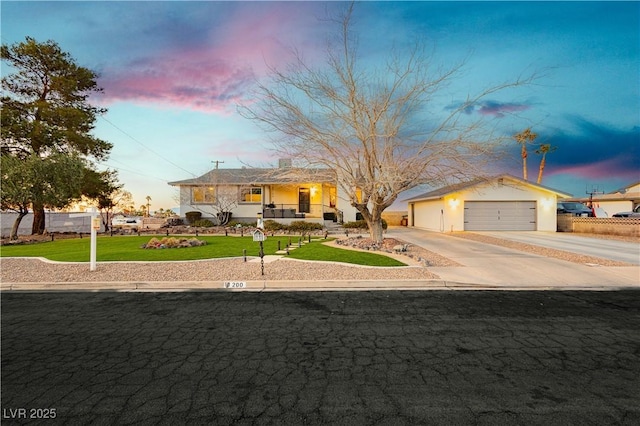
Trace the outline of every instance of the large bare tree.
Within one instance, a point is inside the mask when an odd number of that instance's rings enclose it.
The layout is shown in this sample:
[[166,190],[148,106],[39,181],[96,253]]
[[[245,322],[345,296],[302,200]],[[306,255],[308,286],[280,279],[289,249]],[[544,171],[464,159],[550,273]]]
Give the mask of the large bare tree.
[[454,181],[477,177],[488,171],[483,167],[494,152],[494,145],[479,120],[466,113],[482,98],[499,90],[524,84],[531,78],[521,79],[491,87],[474,96],[464,95],[465,99],[452,108],[441,103],[450,82],[460,76],[464,62],[449,69],[433,66],[425,48],[419,42],[408,52],[391,51],[385,64],[377,67],[362,63],[357,51],[357,41],[352,30],[353,3],[334,22],[340,26],[339,34],[327,43],[326,60],[320,67],[313,66],[296,52],[295,61],[283,70],[272,67],[269,80],[257,84],[256,103],[240,106],[240,113],[245,117],[256,121],[269,131],[275,131],[275,148],[280,155],[293,159],[301,166],[330,168],[336,171],[339,185],[367,223],[373,240],[379,242],[383,240],[382,212],[394,202],[402,192],[421,184],[440,185]]

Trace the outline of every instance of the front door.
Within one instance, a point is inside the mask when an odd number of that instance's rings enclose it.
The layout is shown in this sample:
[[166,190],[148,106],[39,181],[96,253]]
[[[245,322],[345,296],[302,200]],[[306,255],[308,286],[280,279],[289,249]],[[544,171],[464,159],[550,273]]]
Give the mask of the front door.
[[309,213],[310,211],[310,189],[308,188],[300,188],[299,191],[299,212],[304,213]]

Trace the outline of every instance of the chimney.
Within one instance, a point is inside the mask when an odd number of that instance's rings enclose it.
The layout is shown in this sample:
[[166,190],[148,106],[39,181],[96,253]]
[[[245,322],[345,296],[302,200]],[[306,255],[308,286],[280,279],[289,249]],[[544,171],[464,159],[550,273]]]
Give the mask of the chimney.
[[278,164],[280,169],[281,168],[291,168],[292,166],[292,161],[289,157],[288,159],[279,159]]

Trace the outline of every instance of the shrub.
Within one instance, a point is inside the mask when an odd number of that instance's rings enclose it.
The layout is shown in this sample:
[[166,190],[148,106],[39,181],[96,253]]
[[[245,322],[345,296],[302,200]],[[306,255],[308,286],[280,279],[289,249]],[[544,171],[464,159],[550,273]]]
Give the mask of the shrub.
[[191,221],[191,226],[198,227],[213,227],[214,225],[212,221],[208,219],[199,219],[192,222]]
[[206,245],[206,242],[195,238],[191,238],[189,239],[185,238],[165,237],[160,240],[154,237],[147,243],[140,248],[151,249],[181,248],[195,247],[198,246]]
[[[347,222],[342,225],[344,228],[351,229],[368,229],[368,226],[365,220],[358,220],[354,222]],[[382,228],[386,230],[388,226],[388,225],[385,219],[382,219]]]
[[350,222],[346,222],[342,225],[344,228],[351,229],[367,229],[368,227],[365,220],[359,220],[357,221]]
[[316,230],[323,230],[323,224],[301,221],[294,221],[286,228],[290,231],[294,232],[298,232],[304,235],[309,232]]
[[201,219],[202,215],[202,213],[198,211],[190,211],[185,213],[185,216],[190,225],[192,224],[196,221]]
[[269,232],[280,231],[284,229],[286,229],[286,227],[284,224],[277,222],[273,220],[265,220],[263,224],[264,224],[264,230]]

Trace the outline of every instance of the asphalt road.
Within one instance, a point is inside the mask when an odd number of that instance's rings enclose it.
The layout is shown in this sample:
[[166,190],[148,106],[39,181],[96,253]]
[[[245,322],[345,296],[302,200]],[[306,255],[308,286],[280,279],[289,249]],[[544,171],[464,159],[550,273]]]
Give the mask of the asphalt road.
[[419,292],[179,293],[2,293],[2,318],[2,424],[144,424],[415,425],[420,424],[633,425],[640,424],[640,291],[598,292],[454,292],[425,291]]

